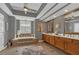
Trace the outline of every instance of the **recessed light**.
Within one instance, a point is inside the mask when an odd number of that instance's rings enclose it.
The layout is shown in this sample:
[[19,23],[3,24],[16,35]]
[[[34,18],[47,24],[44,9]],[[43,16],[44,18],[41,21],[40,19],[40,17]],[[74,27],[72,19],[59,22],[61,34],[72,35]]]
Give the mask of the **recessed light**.
[[53,17],[55,18],[57,16],[54,15]]
[[63,10],[66,12],[68,12],[68,10]]

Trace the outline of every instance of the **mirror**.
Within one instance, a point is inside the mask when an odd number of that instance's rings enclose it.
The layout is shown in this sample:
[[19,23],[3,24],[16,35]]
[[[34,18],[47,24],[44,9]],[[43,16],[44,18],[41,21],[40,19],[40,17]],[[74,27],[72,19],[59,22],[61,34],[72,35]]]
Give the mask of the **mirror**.
[[79,32],[79,17],[75,17],[77,18],[67,20],[66,22],[65,20],[65,27],[64,25],[65,29],[65,33],[68,32]]

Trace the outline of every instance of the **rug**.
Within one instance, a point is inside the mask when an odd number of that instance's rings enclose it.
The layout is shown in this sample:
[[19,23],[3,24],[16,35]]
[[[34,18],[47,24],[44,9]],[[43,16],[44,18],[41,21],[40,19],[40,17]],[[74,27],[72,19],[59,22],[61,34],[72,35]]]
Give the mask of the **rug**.
[[22,55],[44,55],[53,54],[50,52],[54,51],[52,50],[49,51],[47,47],[47,49],[42,46],[31,46],[26,48],[22,51]]

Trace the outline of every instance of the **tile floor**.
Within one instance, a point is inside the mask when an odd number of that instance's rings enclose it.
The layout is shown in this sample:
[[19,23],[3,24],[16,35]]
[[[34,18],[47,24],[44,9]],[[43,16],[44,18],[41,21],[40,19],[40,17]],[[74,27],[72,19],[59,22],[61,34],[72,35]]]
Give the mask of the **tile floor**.
[[24,46],[12,47],[6,49],[0,52],[0,55],[65,55],[67,54],[58,49],[48,44],[43,42],[44,43],[32,44]]

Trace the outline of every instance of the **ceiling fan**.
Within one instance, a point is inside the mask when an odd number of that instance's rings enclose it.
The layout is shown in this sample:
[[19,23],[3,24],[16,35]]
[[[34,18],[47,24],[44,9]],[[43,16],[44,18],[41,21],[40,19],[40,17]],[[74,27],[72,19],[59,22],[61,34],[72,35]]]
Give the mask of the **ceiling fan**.
[[24,3],[24,11],[26,15],[28,13],[26,12],[31,12],[36,13],[37,11],[33,9],[31,9],[26,6],[28,4]]

